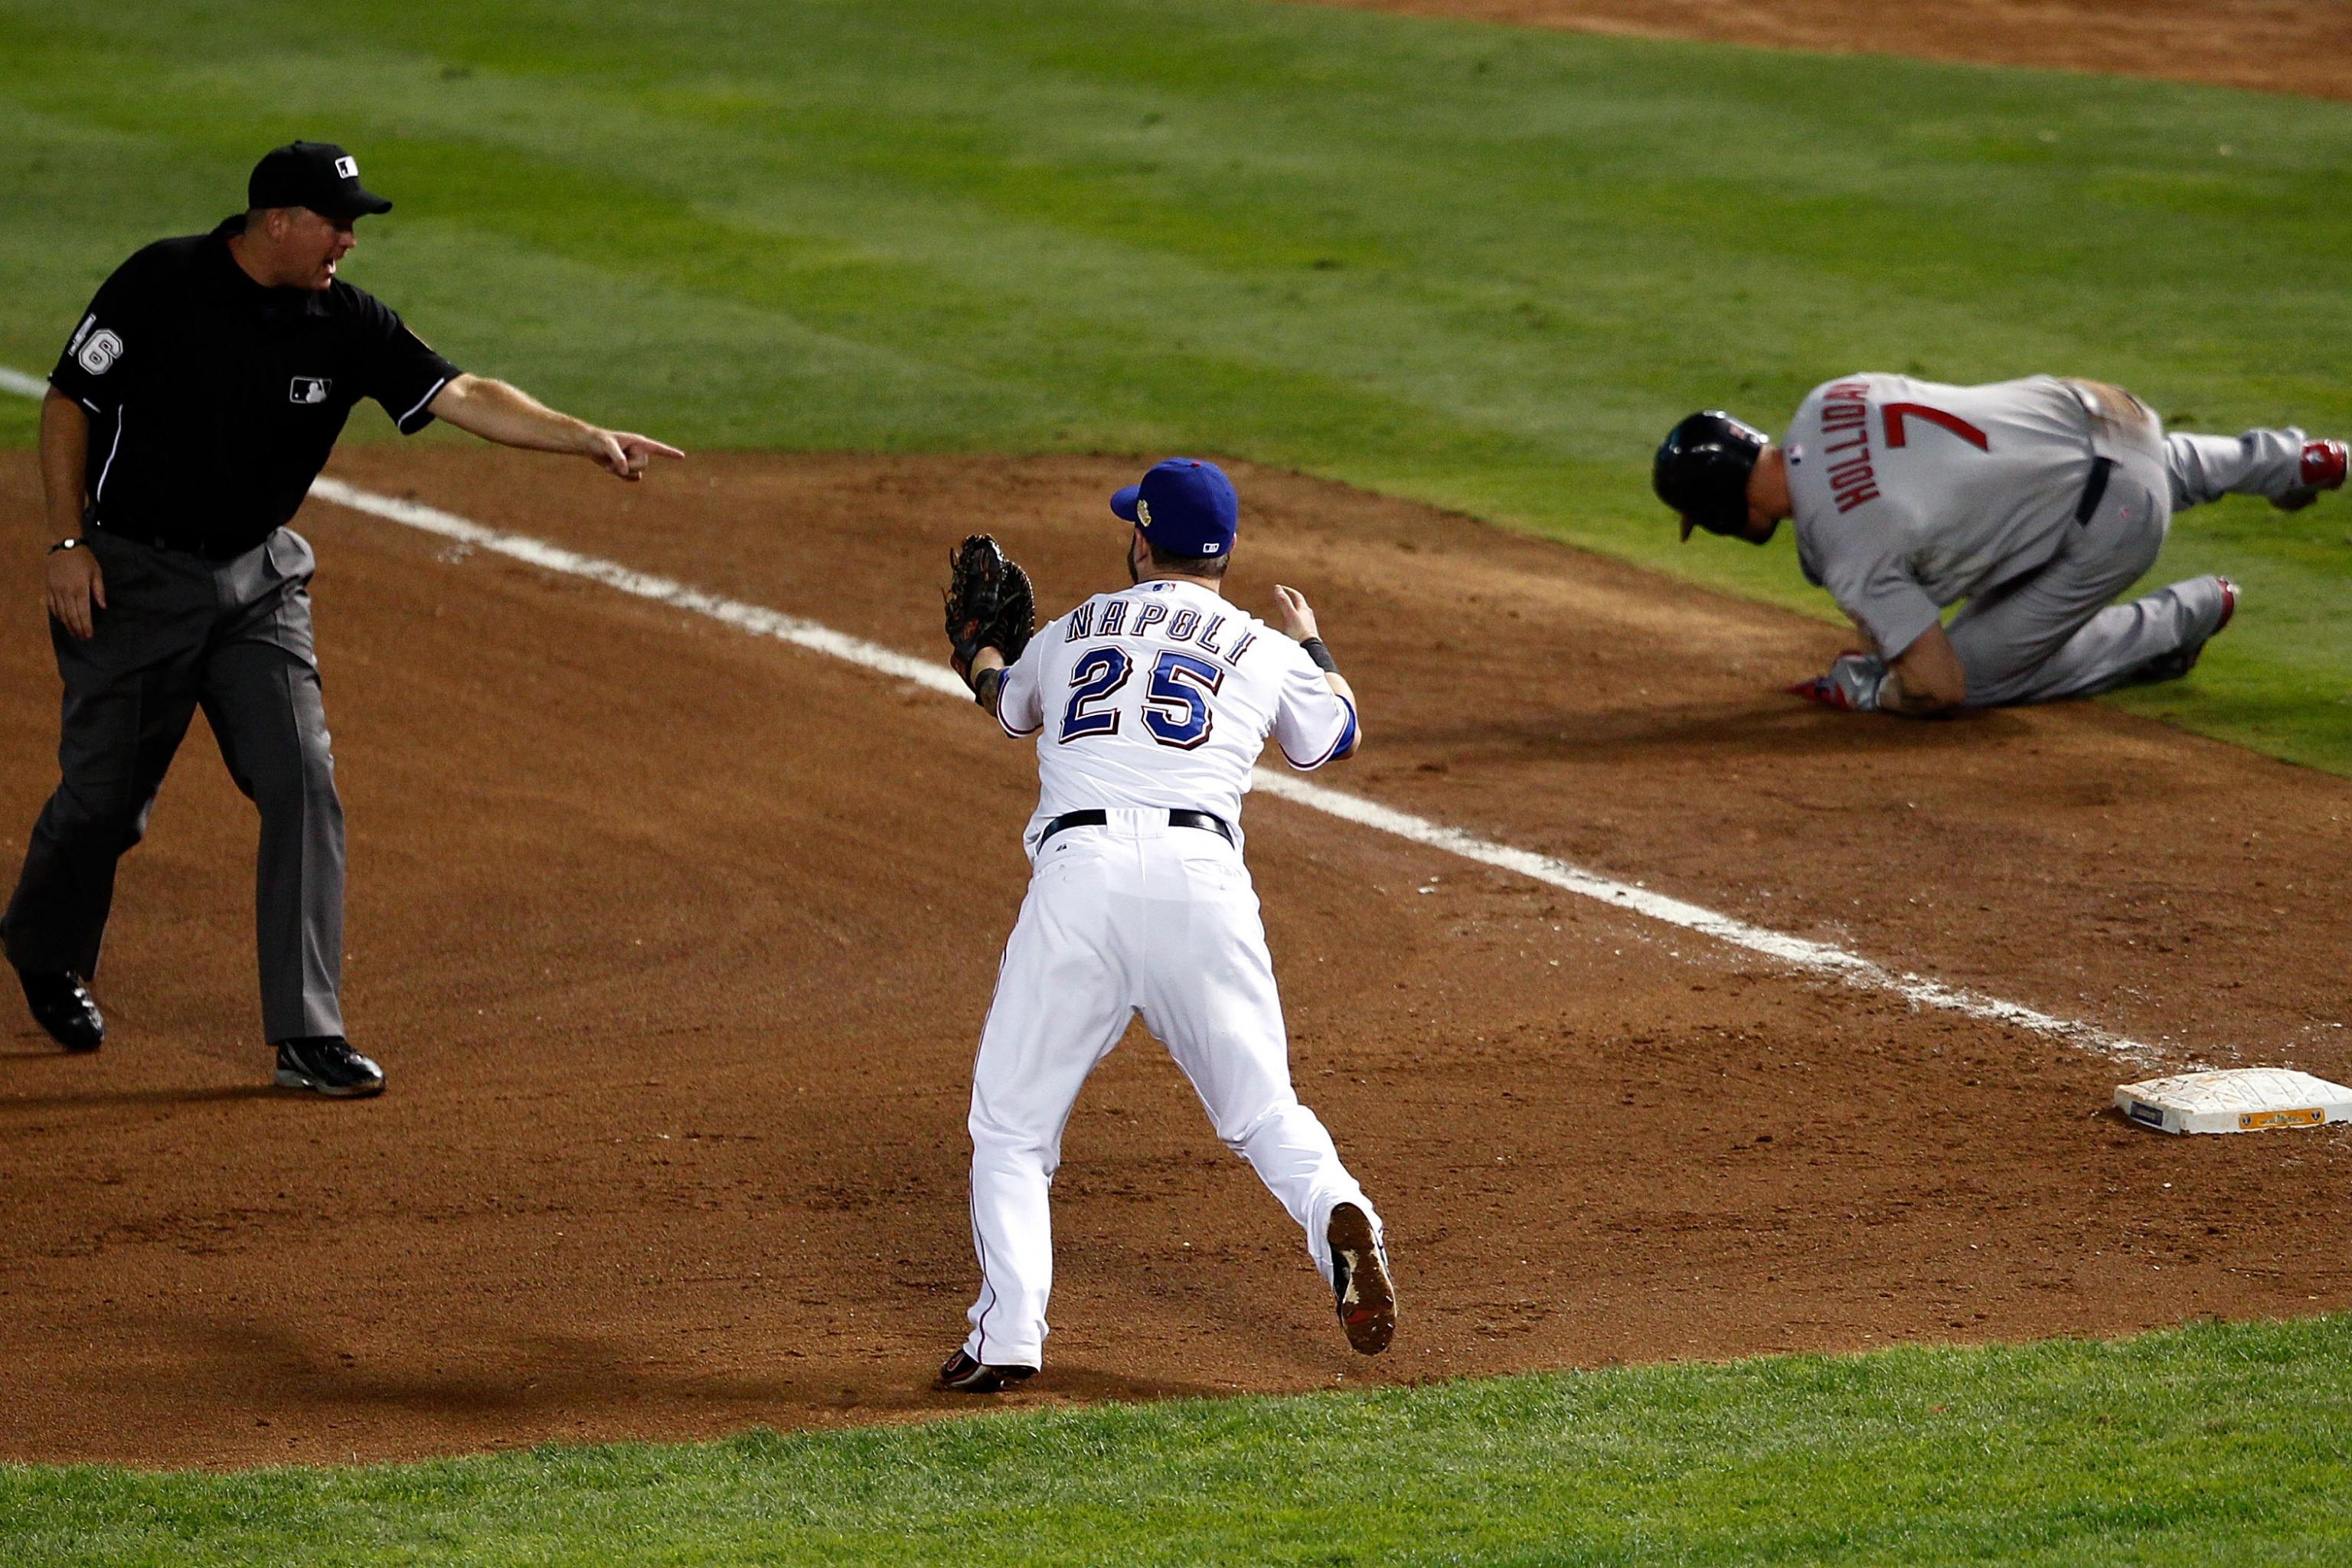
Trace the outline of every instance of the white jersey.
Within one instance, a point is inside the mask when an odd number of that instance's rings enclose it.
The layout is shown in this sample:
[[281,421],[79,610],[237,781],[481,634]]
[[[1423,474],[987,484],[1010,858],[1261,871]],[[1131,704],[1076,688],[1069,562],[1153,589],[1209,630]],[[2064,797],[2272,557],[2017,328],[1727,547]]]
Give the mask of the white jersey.
[[[2093,388],[2048,375],[1979,386],[1947,385],[1895,374],[1860,374],[1816,387],[1803,402],[1783,439],[1801,563],[1891,659],[1939,620],[1939,609],[2047,564],[2076,526],[2075,514],[2096,456],[2108,454],[2110,433],[2092,411]],[[2155,421],[2126,395],[2115,395],[2145,419],[2152,440]]]
[[[1291,1081],[1287,1037],[1256,895],[1241,852],[1237,818],[1256,760],[1270,734],[1295,768],[1315,768],[1352,748],[1358,719],[1296,642],[1199,584],[1158,579],[1090,599],[1037,632],[1001,684],[997,716],[1009,734],[1036,737],[1042,797],[1025,835],[1034,873],[1005,948],[973,1070],[971,1226],[982,1279],[961,1356],[988,1367],[1041,1366],[1053,1273],[1049,1191],[1074,1104],[1086,1078],[1139,1016],[1191,1080],[1223,1143],[1247,1160],[1302,1231],[1317,1269],[1336,1289],[1339,1211],[1351,1207],[1380,1235],[1380,1216]],[[1228,824],[1234,838],[1169,820],[1169,810],[1206,811]],[[1104,820],[1038,839],[1050,819],[1080,809],[1101,812]]]
[[1036,734],[1042,796],[1024,838],[1033,849],[1043,825],[1064,813],[1091,808],[1158,807],[1207,811],[1238,831],[1242,800],[1266,738],[1272,734],[1292,768],[1312,771],[1349,750],[1359,729],[1354,707],[1336,693],[1297,642],[1199,584],[1162,579],[1096,596],[1039,630],[1003,678],[998,701],[998,721],[1014,738]]

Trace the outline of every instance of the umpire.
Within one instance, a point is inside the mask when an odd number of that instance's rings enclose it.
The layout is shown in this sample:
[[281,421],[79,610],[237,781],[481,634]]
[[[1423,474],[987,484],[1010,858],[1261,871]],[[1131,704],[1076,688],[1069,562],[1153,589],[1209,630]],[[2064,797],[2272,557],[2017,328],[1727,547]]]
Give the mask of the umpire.
[[439,418],[500,445],[582,454],[630,481],[673,448],[636,434],[601,429],[544,406],[506,383],[466,374],[413,334],[393,310],[336,276],[360,219],[393,205],[362,186],[355,160],[336,144],[299,142],[267,153],[250,174],[247,209],[201,236],[165,239],[138,251],[104,282],[52,372],[40,423],[40,458],[51,539],[46,584],[51,637],[64,685],[58,785],[39,817],[0,935],[37,1022],[68,1050],[96,1050],[105,1024],[88,984],[96,972],[120,857],[141,839],[163,777],[197,707],[205,711],[233,779],[260,812],[257,926],[264,1038],[275,1046],[278,1084],[344,1098],[381,1092],[382,1070],[348,1043],[339,999],[346,850],[306,590],[315,564],[310,544],[288,527],[357,401],[373,397],[407,435]]

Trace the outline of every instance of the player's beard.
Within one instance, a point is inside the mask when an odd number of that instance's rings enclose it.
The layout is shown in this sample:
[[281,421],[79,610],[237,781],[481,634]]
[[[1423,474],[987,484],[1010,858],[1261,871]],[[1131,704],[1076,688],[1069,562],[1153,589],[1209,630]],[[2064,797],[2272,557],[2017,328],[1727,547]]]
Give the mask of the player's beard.
[[1130,586],[1141,582],[1140,570],[1145,546],[1139,534],[1131,535],[1129,549],[1127,554],[1127,563],[1130,577]]

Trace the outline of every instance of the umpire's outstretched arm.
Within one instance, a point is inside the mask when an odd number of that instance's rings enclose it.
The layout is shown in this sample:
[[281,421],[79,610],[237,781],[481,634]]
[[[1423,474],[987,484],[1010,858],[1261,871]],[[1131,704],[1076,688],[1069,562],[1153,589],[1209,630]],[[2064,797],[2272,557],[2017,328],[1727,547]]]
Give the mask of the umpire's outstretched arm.
[[510,384],[491,378],[462,374],[453,377],[427,405],[430,414],[474,435],[509,447],[587,456],[618,477],[632,482],[641,479],[654,456],[680,458],[683,451],[637,433],[605,430],[545,405]]

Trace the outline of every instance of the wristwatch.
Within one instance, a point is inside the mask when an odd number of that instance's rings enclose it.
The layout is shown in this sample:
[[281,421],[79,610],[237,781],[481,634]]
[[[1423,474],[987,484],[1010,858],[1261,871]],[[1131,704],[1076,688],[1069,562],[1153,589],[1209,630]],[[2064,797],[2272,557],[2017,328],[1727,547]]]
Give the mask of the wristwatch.
[[87,548],[84,540],[79,537],[69,537],[52,544],[47,553],[53,554],[65,551]]

